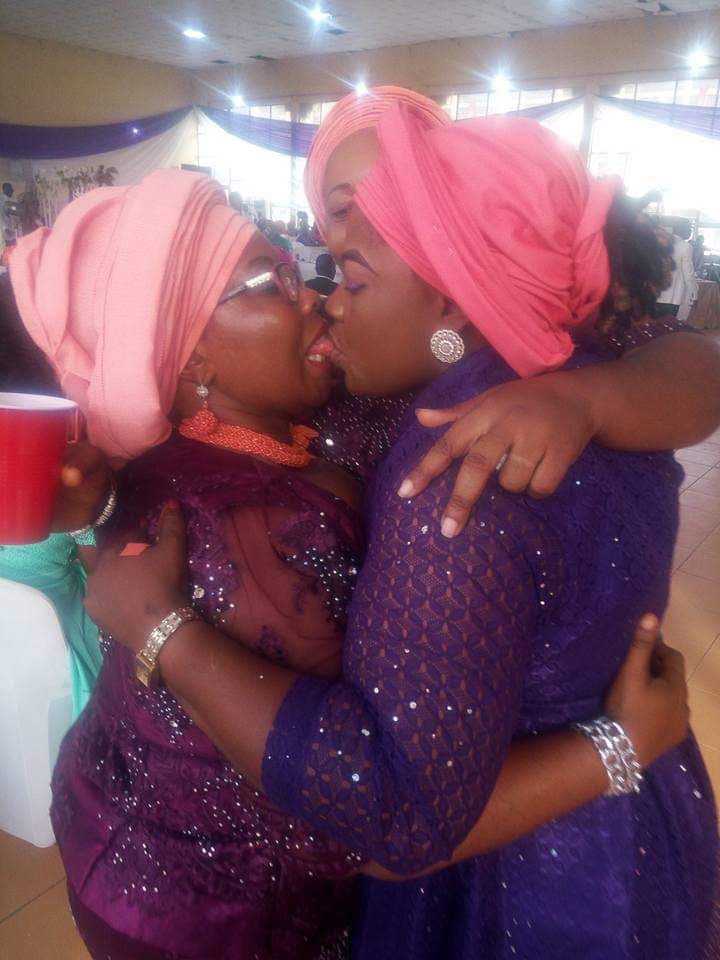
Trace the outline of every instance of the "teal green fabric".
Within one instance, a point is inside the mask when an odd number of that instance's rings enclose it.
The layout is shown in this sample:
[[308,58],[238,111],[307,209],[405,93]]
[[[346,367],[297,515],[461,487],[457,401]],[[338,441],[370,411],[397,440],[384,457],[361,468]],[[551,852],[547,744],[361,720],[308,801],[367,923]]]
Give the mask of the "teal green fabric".
[[85,571],[77,556],[77,546],[68,534],[54,534],[41,543],[19,546],[0,546],[0,577],[33,587],[44,593],[55,606],[67,640],[70,658],[73,710],[73,719],[77,718],[87,702],[103,662],[98,640],[98,630],[85,612],[83,604],[86,582]]

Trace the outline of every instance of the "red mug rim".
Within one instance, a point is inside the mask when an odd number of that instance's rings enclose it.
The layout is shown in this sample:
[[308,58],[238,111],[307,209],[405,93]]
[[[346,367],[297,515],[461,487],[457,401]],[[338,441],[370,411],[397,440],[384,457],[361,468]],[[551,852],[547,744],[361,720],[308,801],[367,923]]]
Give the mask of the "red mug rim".
[[28,412],[35,411],[46,413],[56,411],[69,412],[77,408],[77,404],[73,401],[62,397],[58,397],[11,392],[0,392],[0,410],[11,410]]

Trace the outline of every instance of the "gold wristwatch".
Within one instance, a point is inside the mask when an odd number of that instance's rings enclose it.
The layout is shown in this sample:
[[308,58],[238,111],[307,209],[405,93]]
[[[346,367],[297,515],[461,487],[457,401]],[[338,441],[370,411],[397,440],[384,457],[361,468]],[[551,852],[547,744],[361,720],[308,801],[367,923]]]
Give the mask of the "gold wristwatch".
[[187,622],[201,619],[192,607],[187,606],[171,612],[150,633],[143,649],[135,657],[135,670],[137,679],[146,687],[152,687],[156,685],[159,677],[159,666],[157,659],[164,645],[180,626]]

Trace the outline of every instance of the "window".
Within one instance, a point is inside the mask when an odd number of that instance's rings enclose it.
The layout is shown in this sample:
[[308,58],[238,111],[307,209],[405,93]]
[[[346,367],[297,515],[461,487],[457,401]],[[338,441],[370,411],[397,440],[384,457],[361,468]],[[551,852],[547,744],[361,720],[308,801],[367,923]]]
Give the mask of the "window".
[[488,97],[488,115],[509,113],[517,111],[519,99],[519,91],[510,91],[506,92],[502,92],[491,92]]
[[[596,174],[619,173],[623,178],[628,194],[637,197],[652,189],[659,189],[663,194],[662,209],[666,215],[679,215],[699,211],[705,222],[720,221],[720,184],[717,177],[718,143],[714,138],[701,137],[677,128],[672,129],[607,103],[597,105],[589,168]],[[692,176],[688,176],[688,161],[691,157]]]
[[317,125],[321,124],[337,101],[326,101],[324,102],[305,102],[300,104],[298,110],[298,121]]
[[487,115],[488,93],[484,93],[462,94],[457,97],[457,119],[468,119],[476,117],[483,117]]
[[435,98],[437,103],[447,112],[451,119],[462,120],[502,113],[512,113],[527,108],[562,102],[573,97],[573,88],[547,88],[538,90],[478,92],[440,95]]
[[629,156],[627,152],[615,152],[611,153],[593,152],[590,162],[590,167],[591,171],[595,176],[602,177],[614,175],[618,175],[624,180],[626,176],[629,162]]
[[551,89],[543,90],[529,90],[521,91],[520,96],[520,109],[524,109],[548,104],[553,102],[553,95],[554,91]]
[[442,95],[434,98],[437,103],[447,113],[451,120],[455,120],[457,117],[458,103],[458,96],[455,94],[450,94],[446,96]]
[[658,82],[645,82],[637,84],[636,99],[646,101],[669,104],[673,103],[675,95],[675,81],[660,81]]
[[285,219],[285,212],[295,206],[293,192],[295,185],[292,178],[292,158],[248,143],[227,133],[211,121],[200,118],[198,134],[199,152],[198,164],[212,167],[214,176],[226,190],[237,192],[263,216],[271,215],[275,210],[278,219]]
[[301,103],[298,108],[298,121],[311,124],[320,124],[322,119],[322,103],[311,103]]
[[718,78],[712,79],[691,79],[678,81],[675,103],[682,105],[689,105],[709,107],[716,107],[718,95]]
[[321,116],[322,114],[322,121],[324,121],[328,114],[330,112],[337,102],[338,101],[330,101],[328,102],[323,102],[322,105]]
[[717,78],[694,79],[643,82],[636,84],[625,84],[618,88],[605,88],[602,92],[607,95],[630,99],[660,103],[712,107],[717,106],[719,82]]
[[637,85],[633,83],[631,84],[624,84],[614,93],[609,94],[624,99],[635,99],[637,86]]
[[283,104],[275,104],[271,106],[271,113],[270,115],[272,120],[280,120],[290,122],[292,118],[291,116],[291,112],[287,105]]
[[271,105],[254,105],[250,107],[250,116],[265,119],[270,119],[271,115]]

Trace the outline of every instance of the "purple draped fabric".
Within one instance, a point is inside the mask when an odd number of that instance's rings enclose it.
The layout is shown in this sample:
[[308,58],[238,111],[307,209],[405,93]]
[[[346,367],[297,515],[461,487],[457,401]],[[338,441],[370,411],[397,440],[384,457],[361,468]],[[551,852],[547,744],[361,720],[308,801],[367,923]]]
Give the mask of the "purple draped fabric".
[[630,113],[706,137],[720,137],[720,111],[714,107],[656,103],[649,101],[640,101],[614,97],[599,97],[602,102]]
[[[590,446],[552,497],[539,501],[510,495],[492,481],[464,533],[450,542],[440,535],[438,519],[451,491],[456,471],[449,471],[411,502],[396,497],[400,480],[440,433],[423,429],[411,413],[369,486],[366,505],[368,551],[349,610],[341,682],[302,676],[287,696],[267,742],[262,783],[274,803],[362,855],[398,873],[409,873],[446,859],[479,818],[513,738],[550,730],[600,714],[604,695],[631,641],[633,624],[645,609],[662,613],[667,602],[681,472],[669,454],[629,454]],[[615,799],[601,798],[496,852],[420,880],[394,884],[367,880],[362,919],[355,934],[355,960],[577,960],[698,960],[719,955],[707,942],[717,865],[717,827],[712,790],[695,743],[691,738],[648,769],[641,794]],[[513,375],[488,349],[457,364],[422,393],[416,406],[446,407],[479,394]]]
[[307,157],[314,137],[318,129],[318,125],[253,117],[209,107],[201,107],[203,113],[228,133],[250,143],[288,156]]
[[[193,107],[187,106],[170,112],[111,124],[84,126],[41,126],[0,123],[0,156],[13,159],[53,159],[88,156],[133,146],[166,131],[186,117]],[[211,107],[201,107],[203,113],[226,132],[249,143],[289,156],[307,157],[318,125],[247,116]],[[561,103],[547,104],[520,110],[516,115],[540,120],[564,106],[575,104],[578,100],[571,100]]]
[[[228,133],[245,141],[288,156],[307,157],[319,125],[251,117],[216,108],[202,107],[204,114]],[[517,116],[540,120],[567,106],[571,106],[579,102],[578,98],[560,103],[551,103],[527,108],[516,112]]]
[[187,106],[166,113],[110,124],[86,126],[36,126],[0,123],[0,156],[15,159],[49,159],[87,156],[130,147],[165,132],[185,118],[194,107]]

